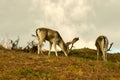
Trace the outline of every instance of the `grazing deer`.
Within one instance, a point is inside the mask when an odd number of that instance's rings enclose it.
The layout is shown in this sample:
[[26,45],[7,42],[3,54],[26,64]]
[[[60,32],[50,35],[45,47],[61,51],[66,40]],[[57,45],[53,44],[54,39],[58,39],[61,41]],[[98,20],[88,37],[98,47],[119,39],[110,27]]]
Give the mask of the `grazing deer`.
[[102,35],[100,36],[96,39],[96,40],[95,44],[97,48],[97,59],[98,61],[99,54],[103,54],[103,60],[106,61],[107,61],[107,51],[109,51],[113,44],[113,43],[110,44],[110,48],[108,48],[108,46],[109,42],[107,37],[103,35]]
[[56,48],[56,44],[57,45],[61,48],[65,55],[66,57],[68,55],[69,51],[68,46],[67,46],[58,32],[54,30],[46,28],[38,28],[37,30],[36,28],[36,33],[38,40],[38,54],[41,52],[42,53],[41,47],[43,42],[47,40],[47,42],[48,40],[50,44],[50,48],[49,51],[48,56],[50,56],[50,54],[52,46],[53,44],[53,48],[54,46],[56,56],[58,56]]

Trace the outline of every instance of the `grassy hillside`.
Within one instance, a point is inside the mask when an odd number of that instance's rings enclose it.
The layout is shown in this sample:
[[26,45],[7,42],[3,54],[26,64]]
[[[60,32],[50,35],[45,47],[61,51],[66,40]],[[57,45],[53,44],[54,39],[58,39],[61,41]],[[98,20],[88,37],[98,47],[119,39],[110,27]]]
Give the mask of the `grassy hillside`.
[[50,58],[46,55],[40,55],[33,53],[27,53],[20,51],[13,51],[0,48],[0,80],[120,80],[120,54],[108,54],[108,62],[105,62],[101,60],[100,61],[96,61],[96,51],[91,49],[86,48],[82,49],[76,49],[72,51],[71,52],[68,57],[65,57],[63,53],[61,52],[59,52],[59,57],[56,57],[53,52]]

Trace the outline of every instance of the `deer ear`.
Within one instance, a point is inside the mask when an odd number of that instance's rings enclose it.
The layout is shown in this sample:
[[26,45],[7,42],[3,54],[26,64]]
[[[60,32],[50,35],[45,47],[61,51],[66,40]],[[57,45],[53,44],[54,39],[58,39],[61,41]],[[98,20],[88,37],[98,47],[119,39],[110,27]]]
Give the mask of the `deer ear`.
[[76,37],[71,41],[74,42],[74,43],[79,40],[79,37]]

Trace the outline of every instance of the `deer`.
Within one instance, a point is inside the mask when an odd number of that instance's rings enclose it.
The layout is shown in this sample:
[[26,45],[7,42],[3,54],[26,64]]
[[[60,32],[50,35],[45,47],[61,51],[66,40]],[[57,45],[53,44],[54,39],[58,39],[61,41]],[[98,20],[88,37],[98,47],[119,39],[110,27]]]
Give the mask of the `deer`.
[[106,61],[107,61],[107,51],[111,51],[110,50],[113,44],[113,42],[111,43],[109,48],[108,49],[109,42],[107,37],[103,35],[101,35],[96,39],[95,44],[95,45],[97,49],[97,61],[99,57],[99,54],[102,54],[103,56],[103,60]]
[[44,54],[43,53],[41,49],[42,45],[43,42],[48,41],[50,44],[49,53],[48,51],[48,56],[50,56],[52,45],[53,45],[55,52],[56,56],[58,56],[57,50],[56,49],[56,45],[58,45],[64,53],[66,57],[67,56],[68,56],[69,51],[70,51],[68,46],[63,40],[61,36],[58,31],[47,28],[37,28],[36,31],[36,35],[38,39],[37,51],[38,55],[40,53]]

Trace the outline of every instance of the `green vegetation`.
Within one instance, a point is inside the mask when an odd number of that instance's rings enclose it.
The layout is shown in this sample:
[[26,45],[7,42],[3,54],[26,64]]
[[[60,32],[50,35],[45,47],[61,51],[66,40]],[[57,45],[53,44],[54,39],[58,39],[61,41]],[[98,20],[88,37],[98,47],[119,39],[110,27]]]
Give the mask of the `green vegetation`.
[[22,51],[11,50],[7,50],[3,48],[0,48],[0,80],[120,80],[120,53],[112,54],[108,54],[108,62],[106,62],[102,61],[102,56],[99,61],[96,61],[96,50],[86,48],[80,49],[75,49],[71,51],[68,57],[65,57],[62,51],[59,52],[59,57],[56,57],[54,53],[50,56],[52,57],[48,57],[46,53],[43,57],[43,55],[39,55],[35,53],[26,53]]

